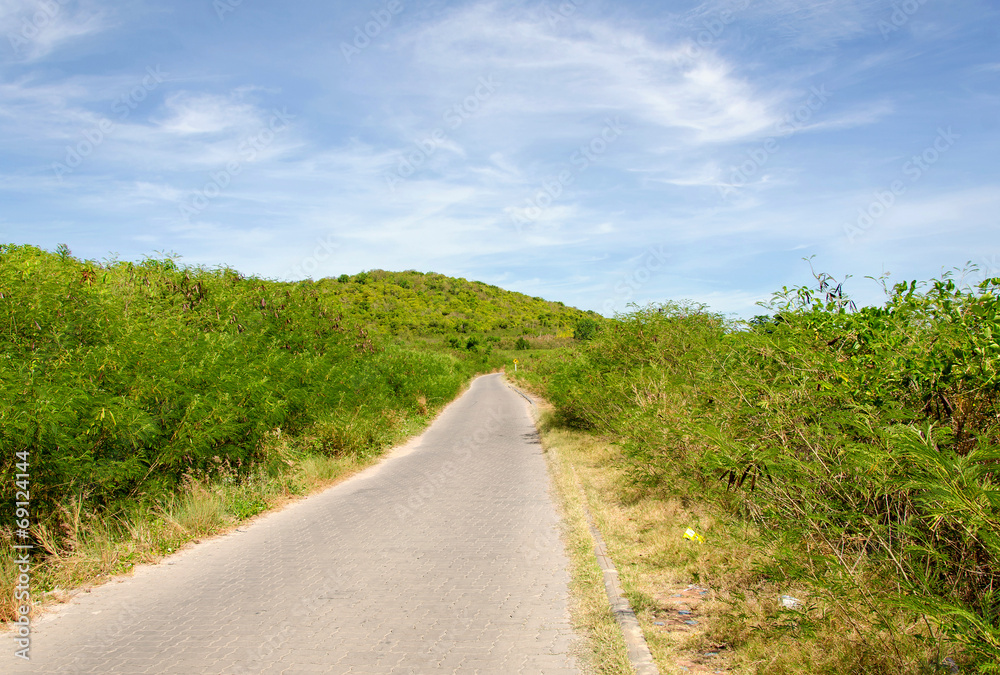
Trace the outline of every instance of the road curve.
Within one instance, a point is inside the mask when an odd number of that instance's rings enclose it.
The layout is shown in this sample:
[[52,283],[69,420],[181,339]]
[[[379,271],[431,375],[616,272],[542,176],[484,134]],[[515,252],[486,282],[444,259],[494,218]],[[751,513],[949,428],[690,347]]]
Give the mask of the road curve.
[[84,592],[33,625],[31,662],[15,659],[12,639],[0,660],[3,673],[134,675],[292,675],[322,673],[542,673],[558,675],[578,672],[567,608],[568,568],[541,448],[525,402],[497,374],[478,378],[467,393],[448,407],[421,437],[358,476],[225,535],[191,547],[158,565],[141,567],[132,577]]

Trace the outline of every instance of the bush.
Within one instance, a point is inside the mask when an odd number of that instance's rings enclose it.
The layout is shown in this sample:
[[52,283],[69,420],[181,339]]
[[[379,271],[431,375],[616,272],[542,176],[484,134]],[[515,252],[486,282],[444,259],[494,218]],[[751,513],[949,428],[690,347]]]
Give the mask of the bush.
[[576,324],[573,334],[574,339],[581,341],[586,341],[591,340],[597,335],[600,325],[597,321],[591,318],[581,318]]
[[701,306],[671,304],[642,308],[611,323],[575,354],[565,355],[526,375],[557,405],[558,419],[571,426],[593,428],[618,440],[637,485],[652,489],[686,490],[733,509],[784,540],[801,542],[802,556],[779,562],[782,574],[808,580],[834,597],[845,597],[862,578],[885,578],[887,583],[865,587],[856,619],[864,624],[871,606],[897,609],[914,619],[912,633],[922,632],[922,616],[949,641],[966,645],[967,657],[985,668],[1000,661],[1000,531],[1000,318],[1000,279],[987,280],[976,289],[961,288],[948,276],[923,284],[901,284],[889,289],[885,306],[856,308],[830,276],[819,274],[816,287],[783,288],[767,307],[773,313],[744,325],[730,324]]

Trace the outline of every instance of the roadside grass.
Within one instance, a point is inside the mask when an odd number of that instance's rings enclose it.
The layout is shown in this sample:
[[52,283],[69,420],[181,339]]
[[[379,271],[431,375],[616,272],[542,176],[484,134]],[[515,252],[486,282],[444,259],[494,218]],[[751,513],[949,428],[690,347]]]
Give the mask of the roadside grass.
[[[681,534],[693,520],[702,529],[706,523],[675,503],[652,503],[647,499],[630,499],[622,490],[622,472],[613,466],[613,451],[608,440],[596,434],[560,427],[550,407],[545,405],[539,425],[543,445],[555,469],[553,473],[571,532],[570,545],[577,626],[591,635],[598,673],[632,673],[621,632],[610,610],[601,572],[594,556],[593,543],[585,513],[584,499],[604,539],[609,553],[617,568],[626,594],[639,620],[653,656],[662,673],[683,672],[675,664],[686,660],[700,636],[700,631],[684,631],[682,635],[674,634],[655,624],[662,604],[661,598],[699,578],[709,578],[706,548],[681,539]],[[725,657],[720,657],[714,671],[724,668]],[[671,536],[681,523],[686,523],[676,536],[678,545]],[[719,610],[710,602],[713,611]]]
[[[612,438],[562,426],[550,406],[544,405],[539,427],[570,530],[569,540],[575,601],[574,622],[592,638],[596,673],[631,673],[618,627],[610,613],[583,510],[582,490],[661,673],[919,673],[948,672],[947,652],[933,646],[927,626],[902,611],[891,612],[875,600],[882,579],[869,576],[832,598],[829,591],[793,574],[782,575],[782,564],[806,553],[799,542],[788,542],[685,491],[637,487]],[[871,606],[870,621],[860,622],[858,606]],[[705,542],[688,540],[683,536],[689,527],[702,536]],[[785,607],[782,596],[795,598],[795,607]]]
[[565,541],[570,563],[571,585],[571,616],[574,628],[586,635],[586,645],[581,654],[587,672],[603,675],[631,675],[633,671],[628,659],[624,640],[609,606],[603,583],[603,574],[594,556],[594,543],[589,530],[583,497],[579,489],[575,475],[573,455],[581,450],[576,446],[591,441],[552,428],[548,421],[551,417],[551,410],[543,404],[542,416],[538,422],[542,442],[558,502],[566,526]]

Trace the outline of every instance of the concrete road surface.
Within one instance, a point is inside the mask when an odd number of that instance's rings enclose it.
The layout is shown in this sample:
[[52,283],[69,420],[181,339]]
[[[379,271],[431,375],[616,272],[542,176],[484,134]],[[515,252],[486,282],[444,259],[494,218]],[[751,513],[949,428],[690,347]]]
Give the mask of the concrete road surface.
[[30,663],[14,657],[14,641],[8,633],[0,673],[134,675],[151,674],[204,675],[348,673],[578,673],[567,609],[567,561],[559,536],[559,521],[549,495],[546,467],[526,403],[497,374],[479,378],[423,435],[379,464],[350,480],[232,532],[190,548],[155,566],[145,566],[127,579],[98,587],[39,619],[33,626]]

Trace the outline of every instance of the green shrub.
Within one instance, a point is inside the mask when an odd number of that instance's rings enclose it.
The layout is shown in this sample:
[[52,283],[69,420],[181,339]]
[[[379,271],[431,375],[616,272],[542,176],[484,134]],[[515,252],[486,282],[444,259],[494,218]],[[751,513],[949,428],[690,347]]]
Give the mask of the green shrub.
[[597,335],[600,325],[595,319],[587,317],[579,320],[575,325],[573,335],[575,340],[584,341],[591,340]]
[[888,583],[862,589],[865,602],[853,609],[867,621],[870,608],[895,609],[915,618],[913,633],[923,632],[923,617],[948,641],[965,645],[967,657],[986,673],[1000,657],[1000,523],[1000,319],[1000,279],[988,280],[975,289],[960,287],[948,276],[926,283],[899,284],[889,290],[884,306],[856,308],[830,276],[819,274],[816,287],[783,288],[767,307],[772,313],[742,325],[729,323],[701,306],[671,304],[641,308],[611,323],[575,354],[562,354],[526,374],[557,405],[557,417],[567,425],[595,429],[617,439],[637,485],[711,498],[787,540],[801,542],[802,554],[780,562],[781,575],[808,580],[834,597],[848,597],[862,578],[886,578]]

